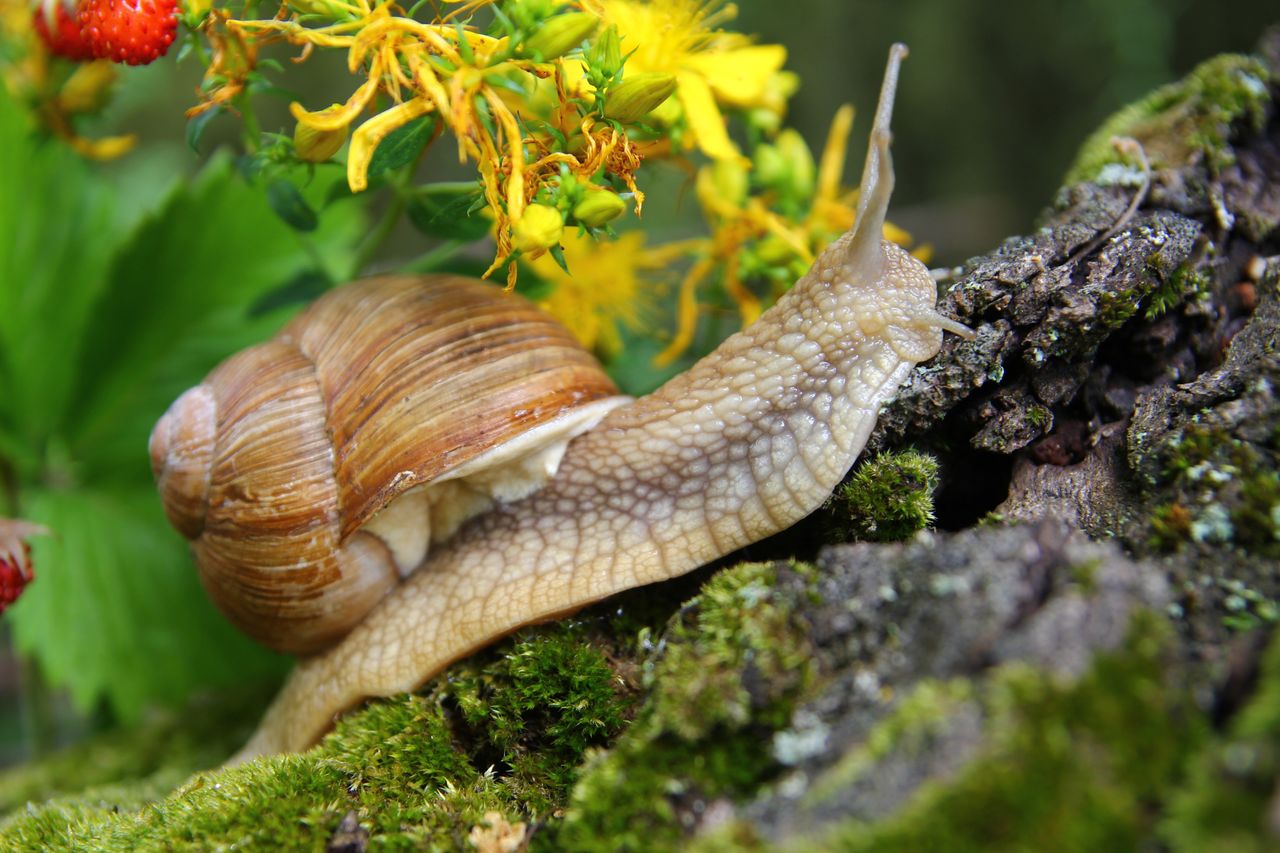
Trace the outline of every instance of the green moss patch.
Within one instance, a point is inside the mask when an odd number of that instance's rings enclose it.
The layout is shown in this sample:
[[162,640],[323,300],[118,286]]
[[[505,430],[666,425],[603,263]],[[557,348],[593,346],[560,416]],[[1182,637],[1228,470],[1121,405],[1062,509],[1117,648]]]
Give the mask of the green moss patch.
[[1191,765],[1188,784],[1173,800],[1162,833],[1170,847],[1178,851],[1221,850],[1246,853],[1274,850],[1280,842],[1280,825],[1275,814],[1277,782],[1280,777],[1280,632],[1274,632],[1259,673],[1259,687],[1249,705],[1234,720],[1225,736],[1202,751]]
[[135,805],[173,789],[194,772],[222,761],[246,740],[276,685],[264,684],[254,688],[193,699],[179,710],[154,710],[139,726],[105,732],[74,745],[0,773],[0,814],[7,814],[25,804],[92,790],[99,792],[93,802],[111,801],[113,805]]
[[1262,128],[1268,103],[1270,76],[1264,63],[1256,57],[1228,54],[1205,61],[1182,80],[1159,89],[1115,113],[1086,140],[1063,181],[1067,185],[1088,181],[1141,181],[1135,163],[1118,152],[1110,141],[1116,137],[1131,137],[1141,143],[1153,169],[1181,167],[1203,156],[1214,170],[1230,165],[1234,158],[1228,145],[1234,125],[1245,124],[1256,130]]
[[826,506],[826,516],[832,541],[900,541],[931,525],[934,519],[933,495],[939,484],[939,466],[933,456],[914,450],[881,453],[864,462],[838,488]]
[[506,816],[512,825],[549,818],[566,798],[586,748],[606,742],[621,729],[636,696],[605,656],[606,643],[592,643],[587,622],[571,622],[527,631],[494,650],[455,667],[421,693],[376,702],[342,720],[333,734],[306,754],[257,760],[244,766],[198,774],[172,794],[138,809],[137,800],[156,791],[91,791],[76,798],[59,800],[11,817],[0,830],[0,847],[22,849],[49,847],[88,850],[148,849],[204,850],[226,845],[257,849],[323,849],[345,816],[352,812],[370,844],[385,849],[459,849],[491,812]]
[[[777,766],[771,751],[771,735],[787,725],[796,703],[812,677],[812,656],[804,626],[795,617],[796,606],[816,571],[808,565],[779,569],[777,564],[745,564],[716,575],[676,621],[646,679],[653,691],[633,724],[609,751],[591,755],[575,788],[563,822],[535,837],[535,849],[595,851],[658,850],[674,848],[707,807],[719,797],[746,797]],[[779,584],[779,571],[797,574],[806,584]]]
[[602,616],[526,630],[495,649],[453,667],[419,693],[378,701],[345,718],[319,746],[301,755],[261,759],[243,766],[198,774],[166,797],[153,787],[99,789],[46,803],[10,817],[0,829],[0,847],[30,848],[202,850],[219,847],[321,850],[340,833],[361,835],[372,849],[464,850],[479,831],[529,837],[542,849],[652,849],[681,838],[685,818],[710,796],[746,796],[775,768],[769,737],[788,724],[793,706],[812,679],[812,652],[795,607],[809,596],[815,570],[807,566],[746,564],[718,573],[672,621],[661,639],[641,619],[609,613],[609,631],[599,632]]
[[1254,444],[1235,437],[1229,430],[1194,420],[1163,446],[1161,484],[1171,493],[1171,499],[1157,506],[1152,513],[1151,544],[1158,549],[1173,550],[1188,542],[1233,545],[1264,557],[1280,557],[1280,476],[1274,439],[1266,444]]
[[864,748],[863,773],[875,773],[875,759],[904,742],[919,741],[939,725],[938,710],[977,696],[984,716],[987,741],[982,754],[950,779],[926,783],[907,807],[878,823],[851,820],[795,846],[798,850],[1072,850],[1135,849],[1154,834],[1158,813],[1152,806],[1180,780],[1182,767],[1207,735],[1207,726],[1168,677],[1169,630],[1154,613],[1135,615],[1129,641],[1118,651],[1100,654],[1084,677],[1070,684],[1026,665],[1008,665],[995,671],[979,691],[958,685],[923,685],[929,701],[905,701],[877,726]]

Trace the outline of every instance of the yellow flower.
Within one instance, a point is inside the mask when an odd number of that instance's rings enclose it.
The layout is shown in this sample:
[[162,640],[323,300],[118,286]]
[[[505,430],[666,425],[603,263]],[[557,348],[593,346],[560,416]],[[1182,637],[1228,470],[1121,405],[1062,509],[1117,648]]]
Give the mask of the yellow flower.
[[564,258],[570,272],[566,273],[547,254],[531,262],[539,276],[554,285],[554,291],[539,304],[560,320],[583,344],[608,356],[621,351],[620,326],[636,327],[641,320],[648,302],[648,289],[639,272],[661,266],[667,259],[667,253],[645,249],[645,233],[632,231],[606,242],[566,231],[563,242]]
[[536,203],[525,208],[520,219],[514,223],[512,235],[514,247],[527,253],[544,251],[553,247],[560,242],[564,226],[563,216],[556,208]]
[[[347,130],[345,126],[329,130],[323,130],[298,122],[295,127],[293,138],[296,152],[299,158],[307,162],[320,163],[327,161],[340,149],[347,139]],[[343,104],[333,104],[327,111],[337,111],[343,109]],[[327,112],[323,109],[320,114]]]
[[742,35],[715,30],[714,26],[737,13],[733,5],[723,6],[719,0],[584,0],[584,6],[599,14],[605,25],[617,26],[623,55],[629,55],[624,73],[655,72],[674,74],[677,79],[677,98],[699,149],[714,159],[739,159],[742,155],[728,135],[719,106],[776,108],[777,90],[770,84],[786,59],[785,48],[779,45],[753,45]]
[[624,213],[628,204],[616,194],[607,190],[597,189],[589,192],[573,209],[573,216],[581,223],[589,227],[601,227]]

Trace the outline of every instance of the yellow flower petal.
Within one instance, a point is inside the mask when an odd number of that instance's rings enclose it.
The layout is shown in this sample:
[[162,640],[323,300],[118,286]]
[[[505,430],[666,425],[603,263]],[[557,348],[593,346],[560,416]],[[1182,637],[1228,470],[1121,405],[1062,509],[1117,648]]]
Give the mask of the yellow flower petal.
[[912,241],[911,234],[900,227],[886,221],[882,229],[882,234],[885,239],[900,245],[909,245]]
[[700,149],[709,156],[716,159],[741,159],[742,155],[727,134],[724,120],[717,106],[709,85],[698,73],[690,71],[682,71],[677,74],[678,94],[688,122]]
[[854,118],[854,107],[846,103],[838,109],[832,121],[821,157],[818,173],[817,190],[817,198],[825,200],[835,200],[839,194],[840,184],[843,174],[849,136]]
[[347,170],[349,187],[353,193],[365,191],[368,185],[368,170],[374,152],[383,139],[394,130],[415,119],[432,111],[433,105],[425,98],[420,97],[391,108],[366,121],[352,134],[348,154]]
[[584,346],[614,355],[621,349],[620,326],[636,327],[647,307],[648,290],[638,271],[654,265],[644,245],[645,233],[632,231],[622,234],[614,241],[602,242],[571,232],[564,233],[564,256],[570,272],[566,273],[550,256],[545,255],[532,261],[533,268],[542,277],[554,285],[554,291],[539,304],[564,323]]
[[114,136],[91,140],[80,137],[72,137],[69,141],[74,150],[87,158],[104,161],[114,159],[126,153],[132,149],[137,141],[136,135],[130,135]]
[[298,102],[290,103],[290,112],[298,123],[313,127],[320,131],[331,131],[347,127],[367,107],[377,92],[378,80],[370,79],[360,86],[340,109],[335,110],[329,107],[313,112],[308,111]]
[[719,52],[705,52],[688,55],[683,66],[703,76],[720,102],[731,106],[746,107],[761,105],[767,95],[770,78],[785,64],[786,50],[782,45],[757,45]]

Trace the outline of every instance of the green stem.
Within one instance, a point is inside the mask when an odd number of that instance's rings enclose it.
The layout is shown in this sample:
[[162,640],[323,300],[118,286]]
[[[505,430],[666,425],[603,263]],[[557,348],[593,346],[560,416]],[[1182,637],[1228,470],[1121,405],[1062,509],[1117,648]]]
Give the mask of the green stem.
[[22,656],[19,661],[19,672],[22,713],[27,743],[32,757],[39,757],[50,752],[56,740],[56,723],[51,692],[37,665],[28,657]]
[[355,278],[362,270],[366,268],[394,230],[407,204],[406,195],[402,187],[392,185],[393,195],[379,222],[362,240],[354,255],[349,278]]
[[0,517],[18,518],[19,511],[17,475],[13,464],[6,458],[0,456]]
[[203,66],[207,69],[210,65],[212,61],[210,55],[205,47],[202,39],[197,35],[191,40],[198,59]]
[[322,255],[319,250],[314,241],[310,236],[299,233],[297,236],[299,243],[317,271],[327,277],[329,270]]
[[458,240],[448,240],[401,266],[398,271],[404,273],[421,273],[435,271],[439,265],[453,257],[464,244]]
[[390,236],[407,206],[407,195],[409,186],[427,152],[442,132],[443,122],[435,122],[431,139],[419,152],[413,163],[391,174],[390,185],[394,195],[378,225],[368,233],[357,249],[348,279],[353,279],[370,263],[377,252]]
[[236,106],[242,117],[243,133],[246,150],[250,153],[255,153],[261,148],[261,129],[249,99],[245,93],[236,98]]

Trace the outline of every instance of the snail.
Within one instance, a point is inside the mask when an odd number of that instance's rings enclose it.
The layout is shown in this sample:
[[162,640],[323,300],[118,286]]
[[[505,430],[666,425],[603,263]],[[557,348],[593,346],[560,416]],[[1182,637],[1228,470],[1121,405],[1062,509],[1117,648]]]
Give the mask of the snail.
[[[970,338],[972,331],[936,311],[936,287],[924,264],[881,236],[893,183],[889,127],[903,45],[893,45],[867,154],[854,228],[827,248],[807,274],[755,322],[647,397],[626,399],[553,322],[495,287],[455,279],[377,279],[346,286],[324,297],[268,343],[233,356],[174,404],[152,433],[152,460],[170,519],[193,543],[205,585],[234,622],[264,642],[304,654],[238,759],[307,748],[330,727],[336,716],[365,698],[415,689],[449,664],[518,627],[551,619],[626,589],[674,577],[794,524],[819,506],[852,466],[871,432],[879,409],[918,364],[938,353],[944,329]],[[422,391],[420,381],[441,378],[452,388],[471,388],[471,375],[497,377],[499,391],[476,412],[441,412],[452,392]],[[428,432],[411,421],[419,416],[453,431],[443,444],[444,461],[430,461],[412,440]],[[333,474],[303,474],[298,460],[276,459],[286,441],[298,441],[300,457],[333,462]],[[512,386],[545,371],[552,391],[521,398]],[[519,321],[488,322],[489,312],[519,314]],[[273,416],[257,426],[247,423],[256,409]],[[256,467],[268,472],[265,481],[244,480]],[[294,570],[287,581],[276,582],[274,569]],[[377,316],[381,332],[365,334]],[[462,308],[438,310],[453,298]],[[278,613],[288,632],[269,620]]]

